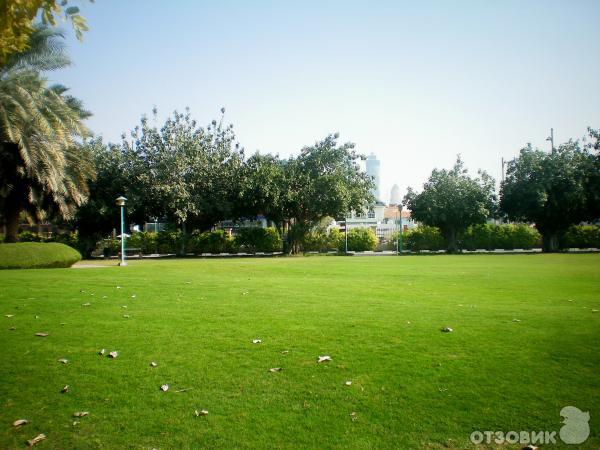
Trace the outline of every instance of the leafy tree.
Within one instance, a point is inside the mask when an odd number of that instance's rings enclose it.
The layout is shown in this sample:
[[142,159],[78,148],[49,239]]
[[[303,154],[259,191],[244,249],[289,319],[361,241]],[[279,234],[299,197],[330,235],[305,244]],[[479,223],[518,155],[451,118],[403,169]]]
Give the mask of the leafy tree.
[[404,199],[404,203],[411,211],[412,216],[415,220],[430,226],[439,227],[447,244],[447,252],[458,252],[458,240],[463,232],[471,225],[483,223],[495,212],[494,180],[484,172],[479,171],[479,178],[471,178],[464,167],[463,161],[458,157],[454,167],[450,170],[440,170],[434,169],[429,179],[424,185],[422,193],[417,193],[410,188]]
[[6,240],[13,243],[17,238],[17,230],[21,212],[25,212],[34,220],[55,216],[70,218],[76,207],[85,201],[87,193],[87,180],[95,175],[90,156],[79,143],[78,139],[87,137],[89,133],[82,121],[90,115],[83,107],[81,102],[67,94],[67,89],[61,85],[47,86],[47,80],[40,75],[40,71],[59,69],[70,64],[61,41],[62,34],[39,25],[31,36],[28,49],[22,53],[13,55],[6,64],[0,67],[0,160],[0,205],[7,230]]
[[358,159],[364,158],[353,150],[355,144],[349,143],[337,145],[338,134],[326,136],[328,137],[312,146],[303,148],[299,156],[288,160],[283,164],[285,179],[283,216],[288,225],[287,252],[298,253],[302,239],[318,221],[327,216],[339,217],[351,210],[359,210],[374,199],[371,193],[372,179],[361,170],[357,163]]
[[31,36],[35,34],[37,27],[34,23],[39,13],[44,25],[56,26],[58,18],[64,13],[64,18],[70,21],[78,39],[81,40],[83,32],[89,30],[85,20],[79,13],[79,8],[75,6],[68,6],[68,0],[1,0],[0,5],[0,68],[12,55],[24,52],[29,48]]
[[86,142],[85,147],[92,157],[96,173],[96,178],[88,183],[89,189],[89,197],[87,202],[79,207],[73,219],[70,224],[78,230],[78,250],[87,258],[93,250],[97,242],[119,227],[120,215],[119,209],[115,205],[116,198],[122,195],[129,199],[126,206],[128,220],[139,221],[146,219],[138,207],[140,203],[135,200],[131,181],[128,177],[125,155],[121,152],[118,146],[104,144],[100,138],[94,138]]
[[501,208],[510,220],[533,222],[542,235],[544,252],[553,252],[558,250],[560,237],[571,225],[584,221],[597,219],[600,213],[596,197],[600,191],[600,179],[598,175],[598,156],[591,153],[591,148],[585,146],[582,148],[579,142],[571,140],[548,153],[534,148],[529,144],[521,150],[519,157],[508,163],[506,180],[501,187]]
[[[240,189],[240,174],[243,161],[243,151],[234,141],[233,125],[223,126],[223,116],[219,122],[215,120],[205,128],[198,126],[187,109],[185,113],[174,112],[173,116],[168,118],[160,129],[151,125],[147,117],[142,117],[140,126],[135,127],[130,134],[131,142],[124,133],[119,149],[122,166],[121,170],[128,181],[122,191],[129,199],[128,205],[133,208],[134,214],[140,221],[152,217],[167,219],[181,227],[185,233],[185,228],[208,230],[218,221],[235,216]],[[154,118],[157,112],[153,110]]]
[[240,188],[238,204],[236,209],[238,217],[252,217],[261,214],[276,224],[281,229],[285,216],[286,199],[288,196],[285,163],[276,156],[256,153],[246,160],[241,172]]

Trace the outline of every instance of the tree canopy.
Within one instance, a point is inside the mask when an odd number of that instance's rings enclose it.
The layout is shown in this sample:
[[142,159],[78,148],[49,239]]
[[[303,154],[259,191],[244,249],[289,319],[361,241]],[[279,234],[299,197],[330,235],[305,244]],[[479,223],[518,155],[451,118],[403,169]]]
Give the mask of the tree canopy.
[[68,6],[68,0],[1,0],[0,5],[0,67],[5,64],[12,55],[25,52],[30,46],[30,38],[36,31],[36,19],[40,14],[43,25],[55,27],[59,19],[63,14],[66,20],[70,21],[78,39],[82,38],[83,32],[89,30],[85,20],[80,14],[78,6]]
[[58,69],[66,66],[71,62],[64,51],[61,33],[44,26],[37,26],[30,38],[27,50],[11,56],[6,64],[0,67],[0,156],[2,163],[0,170],[0,204],[7,229],[6,241],[15,241],[20,213],[25,210],[34,219],[56,215],[66,218],[71,217],[76,207],[85,201],[87,193],[87,180],[95,175],[89,154],[81,145],[81,140],[90,134],[82,121],[90,115],[79,100],[67,94],[67,88],[60,85],[48,86],[47,80],[41,75],[42,71]]
[[494,192],[494,180],[486,173],[480,170],[478,179],[469,176],[462,160],[458,157],[454,167],[449,170],[434,170],[420,193],[416,192],[410,187],[404,199],[404,203],[411,211],[412,217],[417,221],[426,225],[438,227],[446,240],[448,252],[458,252],[458,240],[462,233],[471,225],[483,223],[494,214],[496,198]]
[[[560,145],[549,153],[533,148],[530,144],[521,150],[519,156],[508,163],[506,178],[501,187],[500,208],[510,220],[530,222],[534,223],[542,235],[544,243],[544,251],[555,251],[559,249],[560,235],[573,224],[598,219],[600,213],[598,204],[600,189],[600,167],[598,161],[597,138],[596,131],[596,142],[582,146],[579,141],[570,141]],[[594,130],[590,130],[590,136],[594,139]]]

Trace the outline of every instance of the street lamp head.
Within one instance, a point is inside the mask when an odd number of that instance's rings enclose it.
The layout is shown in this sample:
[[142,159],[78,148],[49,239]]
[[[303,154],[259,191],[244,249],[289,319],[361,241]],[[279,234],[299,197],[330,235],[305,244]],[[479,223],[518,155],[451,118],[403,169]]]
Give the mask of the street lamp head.
[[116,205],[120,206],[124,206],[127,199],[123,196],[121,196],[116,199]]

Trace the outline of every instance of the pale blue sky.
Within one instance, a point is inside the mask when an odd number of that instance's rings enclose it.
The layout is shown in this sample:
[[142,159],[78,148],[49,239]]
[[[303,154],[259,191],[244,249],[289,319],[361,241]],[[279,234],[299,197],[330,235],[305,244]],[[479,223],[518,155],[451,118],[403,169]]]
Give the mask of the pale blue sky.
[[381,162],[382,193],[387,201],[392,183],[399,184],[403,196],[408,185],[420,188],[433,167],[450,167],[459,152],[472,172],[482,167],[499,180],[501,157],[512,158],[526,142],[549,149],[545,139],[553,126],[557,142],[583,135],[587,126],[600,127],[600,26],[600,0],[385,2],[320,1],[274,2],[260,1],[98,0],[81,6],[91,28],[81,44],[71,37],[68,42],[75,67],[51,75],[54,80],[67,84],[94,114],[88,125],[108,141],[119,141],[121,133],[137,125],[140,115],[157,106],[161,116],[188,106],[199,123],[209,123],[223,106],[248,154],[258,150],[287,156],[332,132],[339,132],[342,140],[356,142],[358,151],[377,154]]

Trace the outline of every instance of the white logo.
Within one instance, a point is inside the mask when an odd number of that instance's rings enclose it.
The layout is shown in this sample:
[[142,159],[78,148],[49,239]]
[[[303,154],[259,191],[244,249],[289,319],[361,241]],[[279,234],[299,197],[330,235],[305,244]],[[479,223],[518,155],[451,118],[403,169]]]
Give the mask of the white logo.
[[[494,443],[499,445],[508,444],[557,444],[557,432],[548,430],[526,431],[476,431],[471,432],[470,439],[473,444],[480,444],[484,442],[488,444]],[[573,406],[566,406],[560,411],[560,415],[564,418],[562,427],[559,432],[560,438],[565,444],[580,444],[586,441],[590,433],[590,428],[588,423],[590,419],[590,412],[584,412]]]
[[563,422],[564,424],[559,433],[561,440],[567,444],[580,444],[587,440],[590,433],[590,428],[588,422],[590,418],[589,412],[583,412],[575,406],[566,406],[560,411],[560,415],[564,418]]

